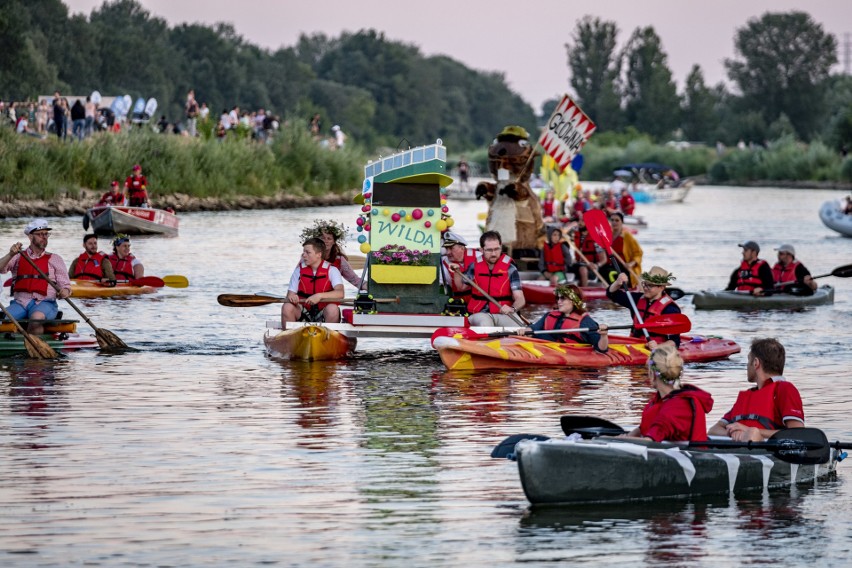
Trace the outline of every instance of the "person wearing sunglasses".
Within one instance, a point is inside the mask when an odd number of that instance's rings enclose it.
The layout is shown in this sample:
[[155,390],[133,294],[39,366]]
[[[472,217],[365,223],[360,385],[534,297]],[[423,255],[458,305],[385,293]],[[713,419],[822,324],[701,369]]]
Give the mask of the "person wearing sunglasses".
[[546,334],[535,335],[536,337],[555,342],[590,344],[598,353],[606,353],[608,349],[608,327],[604,324],[598,324],[588,313],[579,288],[574,284],[558,286],[554,291],[556,298],[557,308],[544,315],[527,328],[520,331],[520,336],[532,331],[553,330],[590,329],[590,331]]
[[772,272],[775,283],[775,290],[801,296],[811,296],[817,290],[817,284],[812,277],[809,271],[800,261],[796,260],[794,247],[789,244],[784,244],[776,249],[778,256],[778,261],[772,268]]
[[[681,313],[680,308],[666,292],[666,288],[675,278],[671,273],[658,266],[654,266],[647,272],[643,272],[641,276],[642,292],[628,292],[623,289],[623,285],[628,281],[628,275],[621,272],[607,290],[607,295],[612,301],[632,310],[631,301],[626,294],[631,294],[638,314],[632,313],[634,326],[646,321],[650,317],[665,314]],[[659,335],[649,331],[648,344],[652,350],[665,341],[672,341],[676,346],[680,346],[680,335]],[[642,337],[644,332],[634,327],[631,331],[631,335],[635,337]]]

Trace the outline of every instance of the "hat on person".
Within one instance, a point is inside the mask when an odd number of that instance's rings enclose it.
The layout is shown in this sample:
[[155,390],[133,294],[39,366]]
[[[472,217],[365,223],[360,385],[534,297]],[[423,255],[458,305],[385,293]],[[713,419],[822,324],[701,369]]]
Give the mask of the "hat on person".
[[513,137],[523,139],[529,139],[529,134],[526,129],[520,126],[516,125],[510,125],[505,127],[498,135],[497,138],[499,139],[502,137]]
[[684,362],[673,342],[666,341],[651,352],[648,362],[649,366],[655,373],[658,379],[666,383],[671,384],[678,380],[682,374]]
[[737,245],[745,249],[752,250],[759,253],[760,251],[760,246],[754,241],[749,240],[744,243]]
[[29,222],[24,229],[24,234],[28,236],[33,232],[43,230],[51,231],[53,229],[50,228],[47,220],[42,218],[36,218]]
[[442,244],[446,249],[454,245],[459,244],[463,246],[467,246],[467,242],[459,235],[451,231],[447,231],[443,237]]
[[672,281],[676,279],[671,273],[658,266],[653,266],[650,270],[641,274],[641,279],[644,281],[649,282],[655,285],[659,285],[666,286]]
[[112,243],[114,248],[116,248],[125,242],[130,242],[130,237],[125,234],[117,234],[114,239]]
[[568,298],[577,310],[582,311],[586,311],[586,305],[583,300],[582,291],[576,285],[570,284],[564,284],[556,287],[554,291],[556,298]]
[[795,250],[793,246],[789,244],[784,244],[779,247],[775,249],[776,251],[789,253],[794,256],[796,255]]
[[113,180],[110,185],[112,186],[110,187],[118,187],[119,184],[117,180]]
[[135,164],[132,168],[133,171],[137,171],[141,170],[141,165],[137,164]]

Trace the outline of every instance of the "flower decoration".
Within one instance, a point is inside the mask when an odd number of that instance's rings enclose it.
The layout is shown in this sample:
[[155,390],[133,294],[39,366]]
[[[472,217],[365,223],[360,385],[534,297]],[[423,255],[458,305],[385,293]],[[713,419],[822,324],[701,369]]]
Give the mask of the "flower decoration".
[[312,225],[303,230],[300,235],[300,242],[303,242],[310,238],[321,238],[323,233],[327,233],[334,236],[336,242],[344,242],[348,236],[348,231],[345,225],[333,220],[315,219]]
[[431,264],[431,252],[427,250],[418,251],[409,249],[402,245],[391,244],[383,247],[377,251],[371,253],[371,263],[379,265],[396,265],[419,266],[425,266]]

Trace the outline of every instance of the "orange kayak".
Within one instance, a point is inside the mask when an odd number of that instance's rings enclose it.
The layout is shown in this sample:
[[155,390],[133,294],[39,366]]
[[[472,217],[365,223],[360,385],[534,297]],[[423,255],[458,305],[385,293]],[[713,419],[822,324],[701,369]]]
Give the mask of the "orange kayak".
[[[610,335],[608,353],[597,353],[589,344],[571,343],[558,343],[538,338],[512,336],[490,339],[465,339],[461,337],[437,337],[432,344],[449,370],[469,370],[526,368],[546,366],[557,366],[587,368],[599,368],[613,366],[640,366],[646,364],[649,352],[644,339],[625,336]],[[680,353],[685,363],[700,362],[722,359],[740,351],[740,346],[732,340],[683,335],[681,339]]]
[[157,288],[150,286],[137,286],[126,283],[119,283],[111,287],[98,282],[82,280],[72,280],[71,285],[72,293],[72,297],[83,298],[98,298],[147,294],[156,292]]
[[340,359],[355,349],[357,340],[321,325],[308,325],[292,329],[269,332],[264,336],[264,343],[270,355],[295,360],[311,361]]

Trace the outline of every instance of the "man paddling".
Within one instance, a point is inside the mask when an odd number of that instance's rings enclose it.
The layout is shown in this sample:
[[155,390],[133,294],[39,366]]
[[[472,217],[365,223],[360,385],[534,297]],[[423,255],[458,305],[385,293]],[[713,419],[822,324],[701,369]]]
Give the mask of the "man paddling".
[[778,262],[773,266],[772,271],[775,290],[802,296],[811,296],[817,288],[817,284],[812,277],[809,270],[795,258],[795,248],[789,244],[784,244],[776,249],[778,256]]
[[323,321],[329,323],[336,323],[340,321],[340,312],[337,304],[324,302],[324,300],[336,300],[344,298],[344,286],[340,271],[327,261],[323,260],[325,245],[321,238],[309,238],[304,242],[301,261],[291,276],[287,294],[288,303],[283,304],[281,313],[282,328],[286,328],[286,323],[298,321],[302,319],[306,321]]
[[112,265],[106,253],[98,251],[98,239],[96,234],[86,234],[83,239],[84,248],[84,252],[74,259],[69,267],[68,274],[71,279],[94,281],[114,284],[116,280]]
[[[628,274],[621,272],[607,290],[607,295],[612,301],[633,310],[628,294],[632,295],[638,313],[632,313],[635,326],[653,316],[681,313],[680,308],[670,296],[665,291],[670,282],[675,279],[671,273],[658,266],[654,266],[647,272],[643,272],[641,276],[642,293],[623,291],[623,286],[628,280]],[[652,350],[659,344],[669,340],[679,347],[680,343],[680,335],[661,335],[649,333],[649,346]],[[640,329],[634,327],[630,334],[635,337],[642,337],[643,333]]]
[[756,387],[740,392],[732,409],[723,416],[721,420],[709,429],[708,435],[729,436],[736,441],[763,441],[784,428],[804,428],[804,415],[801,397],[796,387],[784,379],[783,374],[785,362],[785,350],[782,344],[773,338],[752,340],[747,365],[747,378],[750,383],[755,383]]
[[109,255],[108,259],[118,280],[129,280],[138,279],[144,277],[144,267],[140,260],[130,253],[131,248],[130,239],[127,235],[118,234],[113,241],[113,254]]
[[[31,319],[28,331],[34,334],[43,334],[43,325],[37,321],[54,319],[58,313],[57,298],[64,299],[71,295],[70,282],[64,260],[58,254],[45,252],[51,229],[45,219],[37,218],[28,223],[23,232],[29,239],[31,245],[25,250],[20,242],[13,244],[6,255],[0,258],[0,274],[11,272],[13,281],[12,286],[13,301],[7,309],[14,319]],[[21,260],[19,254],[26,254],[59,288],[59,292],[38,274],[37,270],[27,260]]]
[[735,290],[741,292],[747,292],[755,296],[764,296],[764,291],[773,289],[774,283],[771,269],[766,261],[758,258],[760,247],[756,242],[751,240],[738,245],[742,250],[743,259],[739,267],[732,272],[729,283],[725,290]]
[[457,288],[454,274],[457,269],[465,273],[478,259],[477,252],[473,249],[468,249],[466,241],[459,235],[448,230],[443,236],[442,245],[446,252],[441,260],[443,281],[450,287],[453,298],[466,304],[469,302],[471,294],[470,288],[462,283],[460,288]]

